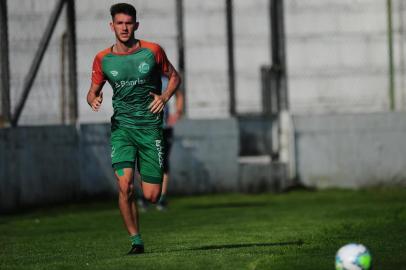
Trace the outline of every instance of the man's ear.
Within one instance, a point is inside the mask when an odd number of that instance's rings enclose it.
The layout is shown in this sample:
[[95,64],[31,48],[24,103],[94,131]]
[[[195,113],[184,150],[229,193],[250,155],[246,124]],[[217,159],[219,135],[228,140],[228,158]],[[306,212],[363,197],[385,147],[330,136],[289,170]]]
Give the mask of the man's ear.
[[110,25],[111,31],[113,31],[114,33],[114,29],[113,22],[110,22],[109,25]]
[[139,26],[139,22],[135,22],[134,32],[135,31],[137,30]]

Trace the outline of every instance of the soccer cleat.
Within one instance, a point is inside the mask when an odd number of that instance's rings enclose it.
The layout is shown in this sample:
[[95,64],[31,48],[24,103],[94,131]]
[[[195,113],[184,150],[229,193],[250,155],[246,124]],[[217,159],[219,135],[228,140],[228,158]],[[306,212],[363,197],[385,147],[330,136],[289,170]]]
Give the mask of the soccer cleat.
[[143,245],[139,245],[135,244],[137,245],[132,245],[132,246],[131,250],[126,254],[128,255],[133,255],[140,254],[144,253],[144,247]]
[[163,199],[159,200],[157,204],[156,205],[156,209],[159,211],[166,211],[167,209],[168,203],[166,199],[162,200]]

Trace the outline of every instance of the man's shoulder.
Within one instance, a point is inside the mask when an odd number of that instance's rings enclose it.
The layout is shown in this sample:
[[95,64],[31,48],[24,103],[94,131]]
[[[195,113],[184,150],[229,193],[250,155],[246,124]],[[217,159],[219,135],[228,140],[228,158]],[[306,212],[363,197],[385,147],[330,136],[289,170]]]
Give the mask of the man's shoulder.
[[145,40],[140,40],[140,44],[142,48],[147,48],[151,50],[155,53],[157,53],[157,52],[162,50],[162,47],[157,43]]
[[111,52],[111,47],[107,47],[109,48],[106,48],[98,52],[95,57],[96,59],[101,60],[103,57]]

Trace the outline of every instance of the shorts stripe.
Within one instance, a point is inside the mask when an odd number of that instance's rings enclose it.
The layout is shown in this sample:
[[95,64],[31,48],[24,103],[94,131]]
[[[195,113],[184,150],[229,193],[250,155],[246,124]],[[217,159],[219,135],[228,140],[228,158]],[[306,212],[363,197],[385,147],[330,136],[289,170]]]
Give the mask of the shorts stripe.
[[135,162],[127,161],[123,161],[125,162],[120,162],[112,164],[112,168],[113,166],[114,170],[117,170],[127,168],[134,168],[135,166]]

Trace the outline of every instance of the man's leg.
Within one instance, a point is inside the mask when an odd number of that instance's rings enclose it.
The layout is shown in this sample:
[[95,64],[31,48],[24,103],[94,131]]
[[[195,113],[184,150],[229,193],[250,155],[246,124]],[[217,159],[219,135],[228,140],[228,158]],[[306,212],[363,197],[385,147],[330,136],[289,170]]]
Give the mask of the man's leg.
[[138,170],[138,165],[137,168],[135,170],[135,189],[136,203],[140,212],[146,212],[148,208],[148,203],[144,196],[142,189],[142,185],[141,176]]
[[161,192],[161,188],[163,172],[163,160],[162,129],[158,128],[152,129],[138,129],[134,130],[134,141],[138,147],[138,157],[137,164],[141,178],[141,182],[144,198],[150,202],[155,204],[159,199]]
[[161,195],[157,204],[157,209],[160,210],[165,210],[167,206],[167,193],[168,189],[169,173],[169,159],[170,153],[173,137],[173,129],[170,127],[168,127],[163,130],[163,137],[164,151],[165,149],[163,156],[163,175],[162,190]]
[[142,181],[142,188],[143,190],[144,198],[152,203],[156,203],[159,200],[161,192],[161,184],[155,184]]
[[132,243],[132,248],[129,253],[130,254],[143,253],[144,250],[143,246],[143,242],[139,233],[139,229],[138,214],[137,207],[135,203],[135,192],[133,179],[134,175],[134,170],[131,168],[124,168],[120,169],[116,169],[115,174],[118,182],[119,192],[119,206],[122,217],[127,230],[130,236],[130,239]]
[[167,204],[167,200],[166,196],[168,187],[169,176],[168,172],[164,172],[163,177],[162,188],[161,195],[158,201],[156,208],[161,211],[166,210]]

